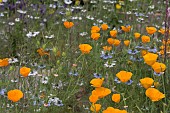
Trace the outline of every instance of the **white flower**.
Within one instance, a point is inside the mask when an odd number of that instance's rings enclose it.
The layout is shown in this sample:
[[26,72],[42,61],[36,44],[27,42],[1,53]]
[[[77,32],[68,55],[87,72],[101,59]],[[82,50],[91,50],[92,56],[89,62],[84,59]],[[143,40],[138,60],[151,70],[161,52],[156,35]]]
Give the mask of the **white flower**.
[[18,13],[25,14],[27,13],[27,11],[19,10],[17,10]]
[[64,0],[64,3],[68,5],[72,3],[72,0]]

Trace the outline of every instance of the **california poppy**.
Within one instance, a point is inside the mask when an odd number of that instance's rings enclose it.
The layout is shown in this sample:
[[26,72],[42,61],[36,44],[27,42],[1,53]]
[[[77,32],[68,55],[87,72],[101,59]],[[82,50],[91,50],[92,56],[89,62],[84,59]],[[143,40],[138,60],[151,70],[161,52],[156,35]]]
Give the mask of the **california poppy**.
[[148,88],[145,93],[147,97],[148,97],[152,100],[151,101],[155,102],[156,101],[162,100],[160,99],[165,98],[165,94],[162,93],[158,90],[154,88]]
[[73,22],[65,21],[64,24],[64,26],[68,29],[74,26],[74,23]]
[[107,88],[101,87],[96,87],[95,90],[92,91],[92,95],[95,95],[99,97],[97,98],[102,98],[110,94],[111,92],[111,90]]
[[111,30],[110,33],[110,34],[114,39],[117,35],[117,30]]
[[8,99],[14,102],[16,102],[20,100],[22,97],[23,99],[23,94],[21,90],[15,89],[13,90],[8,91],[7,95]]
[[27,67],[24,67],[20,68],[20,74],[25,77],[27,77],[31,70],[31,69]]
[[120,101],[120,94],[113,94],[112,97],[112,101],[116,103],[119,103]]
[[107,41],[110,45],[113,45],[114,43],[114,39],[112,38],[108,38]]
[[156,62],[152,65],[152,69],[157,73],[164,72],[166,68],[166,65],[162,63]]
[[135,32],[134,35],[135,38],[138,39],[139,39],[141,34],[137,32]]
[[0,67],[5,67],[9,65],[9,59],[7,58],[3,59],[0,59]]
[[100,33],[93,33],[92,32],[91,37],[93,40],[98,40],[100,37]]
[[100,28],[97,26],[92,26],[91,31],[91,33],[96,33],[100,31]]
[[88,44],[80,44],[79,47],[82,53],[85,54],[89,54],[92,48],[93,47]]
[[107,109],[102,112],[103,113],[127,113],[127,111],[125,110],[116,109],[112,107],[108,107]]
[[124,42],[125,46],[129,46],[130,42],[129,40],[125,40]]
[[147,53],[147,54],[143,56],[145,63],[151,66],[152,65],[155,63],[158,57],[158,55],[153,53]]
[[121,26],[121,29],[125,32],[130,32],[131,28],[130,24],[129,26]]
[[98,113],[99,112],[101,108],[101,104],[95,104],[93,103],[90,108],[91,111],[94,112]]
[[141,38],[143,43],[147,43],[150,42],[150,37],[148,36],[143,35]]
[[108,29],[108,25],[106,24],[102,24],[101,27],[103,31],[106,31]]
[[147,33],[151,35],[155,33],[157,30],[155,27],[146,27],[146,29]]
[[152,78],[146,77],[142,79],[140,79],[140,81],[141,85],[146,89],[147,89],[153,85],[154,81]]
[[121,82],[126,82],[130,80],[132,76],[132,73],[130,72],[124,71],[121,71],[115,75],[120,79]]
[[91,80],[90,83],[91,83],[93,87],[101,87],[102,83],[103,85],[104,78],[100,79],[101,78],[95,78]]

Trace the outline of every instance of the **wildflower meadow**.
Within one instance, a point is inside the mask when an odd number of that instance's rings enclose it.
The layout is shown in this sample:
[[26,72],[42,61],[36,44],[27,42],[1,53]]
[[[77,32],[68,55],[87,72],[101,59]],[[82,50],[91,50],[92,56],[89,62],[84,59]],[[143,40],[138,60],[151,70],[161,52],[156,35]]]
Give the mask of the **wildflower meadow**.
[[170,0],[0,0],[0,113],[170,113]]

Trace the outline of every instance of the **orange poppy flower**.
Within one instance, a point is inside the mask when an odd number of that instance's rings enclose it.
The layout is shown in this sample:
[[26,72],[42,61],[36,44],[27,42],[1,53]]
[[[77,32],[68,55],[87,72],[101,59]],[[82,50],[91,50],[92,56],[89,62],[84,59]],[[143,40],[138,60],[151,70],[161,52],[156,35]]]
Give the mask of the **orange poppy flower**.
[[79,47],[82,53],[85,54],[89,54],[92,48],[93,47],[88,44],[80,44]]
[[151,66],[152,65],[155,63],[158,57],[158,55],[153,53],[147,53],[147,54],[143,56],[145,63]]
[[132,76],[132,73],[130,72],[124,71],[121,71],[115,75],[120,79],[120,81],[125,83],[126,82],[130,80]]
[[139,39],[141,35],[140,33],[136,32],[135,34],[134,32],[134,37],[137,39]]
[[108,25],[106,24],[102,24],[101,27],[103,31],[106,31],[108,29]]
[[151,35],[155,33],[157,30],[155,27],[146,27],[146,29],[147,33]]
[[73,22],[65,21],[64,24],[64,26],[68,29],[74,26],[74,23]]
[[112,40],[114,41],[113,45],[116,46],[117,46],[122,42],[120,40],[116,39]]
[[116,109],[112,107],[108,107],[107,109],[102,112],[103,113],[129,113],[125,110]]
[[9,65],[9,59],[7,58],[3,59],[0,59],[0,67],[5,67]]
[[113,94],[112,97],[112,101],[116,103],[119,103],[120,101],[120,94]]
[[21,90],[15,89],[13,90],[8,91],[7,95],[8,99],[14,102],[16,102],[20,100],[22,97],[23,99],[23,94]]
[[152,65],[152,69],[157,73],[164,72],[166,68],[166,65],[162,63],[156,62]]
[[105,51],[109,51],[113,48],[110,46],[104,46],[103,49]]
[[150,42],[150,37],[148,36],[143,35],[141,38],[143,43],[147,43]]
[[93,103],[90,108],[91,111],[97,113],[100,111],[101,107],[101,105],[99,104],[95,104]]
[[129,40],[125,40],[124,42],[125,46],[129,46],[130,42]]
[[91,33],[96,33],[100,31],[100,28],[97,26],[92,26],[91,31]]
[[90,102],[95,103],[96,103],[98,99],[98,95],[96,95],[92,94],[91,96],[90,94],[89,100]]
[[101,87],[96,87],[95,90],[92,91],[92,95],[95,95],[99,97],[97,98],[102,98],[110,94],[111,92],[111,90],[107,88]]
[[49,55],[47,56],[51,55],[47,52],[45,52],[43,48],[40,48],[36,51],[38,52],[40,56]]
[[26,67],[22,67],[21,69],[20,67],[20,74],[25,77],[27,77],[31,70],[31,69]]
[[110,45],[113,45],[114,43],[114,39],[112,38],[108,38],[107,41]]
[[131,26],[121,26],[121,29],[125,32],[130,32],[131,28]]
[[159,33],[164,34],[165,34],[165,29],[161,28],[162,29],[158,30]]
[[117,35],[117,30],[111,30],[110,33],[110,34],[114,39]]
[[151,101],[155,102],[156,101],[162,100],[160,99],[165,98],[165,94],[162,93],[158,90],[154,88],[148,88],[145,93],[147,97],[148,97],[152,100]]
[[141,50],[141,56],[143,56],[147,54],[149,52],[146,50]]
[[101,87],[102,83],[103,85],[104,78],[100,79],[101,78],[94,78],[96,79],[92,79],[90,82],[90,85],[91,83],[93,87]]
[[100,33],[93,33],[92,32],[91,37],[93,40],[98,40],[100,37]]
[[147,89],[153,85],[154,81],[152,78],[146,77],[142,79],[140,79],[140,81],[141,85],[146,89]]

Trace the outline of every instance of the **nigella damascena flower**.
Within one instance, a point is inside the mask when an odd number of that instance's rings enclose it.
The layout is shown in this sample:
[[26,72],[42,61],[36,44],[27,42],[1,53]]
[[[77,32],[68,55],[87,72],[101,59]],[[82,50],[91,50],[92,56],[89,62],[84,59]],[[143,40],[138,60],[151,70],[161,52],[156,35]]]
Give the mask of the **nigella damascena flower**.
[[93,74],[95,78],[102,78],[102,75],[98,73],[95,73]]
[[140,52],[141,51],[139,51],[135,49],[134,50],[130,49],[128,50],[128,54],[133,55],[134,55]]
[[102,51],[101,54],[100,58],[105,59],[103,60],[110,59],[112,58],[112,57],[111,53],[106,52]]

